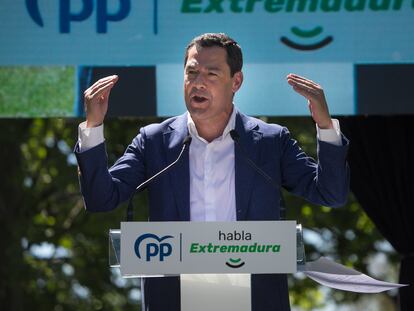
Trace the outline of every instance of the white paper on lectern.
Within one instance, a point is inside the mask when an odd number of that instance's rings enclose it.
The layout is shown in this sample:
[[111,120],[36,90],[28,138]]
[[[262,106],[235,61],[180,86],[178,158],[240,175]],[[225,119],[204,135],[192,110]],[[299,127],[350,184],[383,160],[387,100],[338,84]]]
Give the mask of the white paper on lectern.
[[376,280],[362,273],[334,262],[324,257],[322,257],[317,260],[312,262],[307,262],[303,273],[310,278],[322,285],[333,288],[342,290],[363,293],[377,293],[388,290],[405,286],[405,284],[392,283]]

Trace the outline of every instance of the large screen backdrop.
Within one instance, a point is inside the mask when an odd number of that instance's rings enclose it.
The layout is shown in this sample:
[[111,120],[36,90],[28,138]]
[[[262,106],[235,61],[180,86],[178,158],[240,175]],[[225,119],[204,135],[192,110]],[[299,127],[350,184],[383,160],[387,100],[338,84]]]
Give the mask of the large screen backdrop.
[[410,0],[95,0],[2,0],[0,4],[0,82],[0,116],[75,116],[83,114],[82,93],[94,81],[106,75],[118,74],[120,79],[111,96],[111,115],[170,116],[185,112],[183,97],[183,59],[185,47],[193,37],[206,32],[225,32],[238,41],[244,52],[244,83],[234,102],[243,112],[253,115],[308,115],[308,109],[304,100],[287,85],[285,77],[291,72],[306,76],[324,86],[332,115],[414,113],[414,104],[408,93],[412,85],[414,74],[414,2]]

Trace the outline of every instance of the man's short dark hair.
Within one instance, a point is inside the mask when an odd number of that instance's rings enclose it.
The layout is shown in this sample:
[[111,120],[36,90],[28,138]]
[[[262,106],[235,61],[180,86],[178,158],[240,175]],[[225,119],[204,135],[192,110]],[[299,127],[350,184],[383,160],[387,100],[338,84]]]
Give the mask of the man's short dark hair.
[[235,73],[241,71],[243,63],[243,60],[241,48],[236,41],[231,38],[227,35],[223,33],[207,33],[199,36],[193,39],[188,45],[186,49],[184,61],[184,65],[185,67],[188,57],[188,53],[189,49],[196,45],[200,47],[221,47],[225,49],[227,53],[227,64],[229,65],[230,69],[231,76],[233,77]]

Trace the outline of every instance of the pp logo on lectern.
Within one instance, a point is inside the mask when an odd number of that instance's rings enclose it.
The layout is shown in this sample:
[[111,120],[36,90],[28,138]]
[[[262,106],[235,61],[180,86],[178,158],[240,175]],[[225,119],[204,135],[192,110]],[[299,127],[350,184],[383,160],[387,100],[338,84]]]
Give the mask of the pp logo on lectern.
[[138,237],[135,243],[134,248],[136,256],[141,259],[145,258],[148,263],[153,258],[158,258],[159,261],[164,261],[164,259],[172,254],[172,245],[167,242],[162,242],[165,240],[174,237],[170,235],[167,235],[162,237],[158,237],[157,235],[151,233],[147,233]]

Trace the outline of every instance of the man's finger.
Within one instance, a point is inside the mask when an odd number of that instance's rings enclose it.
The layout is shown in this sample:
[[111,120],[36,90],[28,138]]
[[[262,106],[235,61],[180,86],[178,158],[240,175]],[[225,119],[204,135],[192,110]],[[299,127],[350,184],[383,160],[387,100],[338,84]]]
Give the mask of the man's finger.
[[320,88],[320,85],[311,80],[301,76],[294,74],[289,74],[287,77],[288,81],[289,79],[294,81],[301,82],[304,84],[311,86],[313,86],[317,88]]
[[100,80],[98,81],[92,86],[89,88],[93,91],[92,92],[96,89],[101,87],[102,86],[106,85],[110,83],[115,83],[117,80],[117,78],[114,78],[110,79]]
[[288,80],[287,80],[290,85],[299,85],[297,86],[308,88],[314,92],[319,92],[322,90],[320,86],[313,83],[308,80],[296,79],[288,78]]
[[96,83],[92,86],[85,90],[84,95],[86,97],[90,98],[100,90],[103,88],[107,87],[108,85],[115,84],[115,82],[111,80],[106,80],[108,81],[101,81],[100,83],[96,84]]
[[101,85],[107,84],[111,82],[115,82],[114,83],[118,80],[118,76],[116,75],[111,75],[113,76],[108,76],[104,78],[100,79],[93,84],[93,85],[88,88],[89,90],[93,90],[97,88],[100,88]]
[[106,82],[111,80],[115,80],[119,78],[118,77],[117,75],[110,75],[112,76],[107,76],[96,81],[92,86],[95,85]]
[[293,88],[296,92],[304,97],[309,100],[314,100],[314,95],[307,91],[303,89],[296,86],[293,86]]
[[89,99],[95,98],[101,96],[106,92],[109,92],[112,87],[114,86],[114,81],[113,83],[112,81],[107,84],[104,85],[99,88],[95,89],[93,93],[89,94]]
[[112,88],[109,88],[100,95],[102,99],[107,99],[109,96],[111,89]]
[[302,83],[293,81],[288,81],[290,85],[292,85],[295,91],[308,98],[317,96],[321,93],[320,92],[319,90]]

